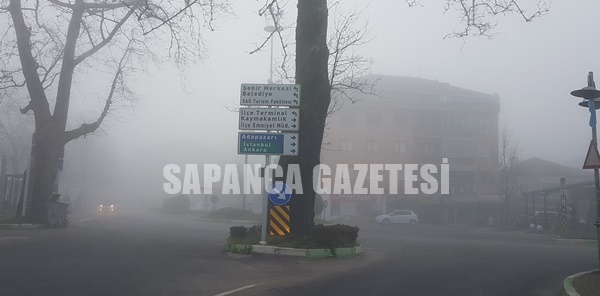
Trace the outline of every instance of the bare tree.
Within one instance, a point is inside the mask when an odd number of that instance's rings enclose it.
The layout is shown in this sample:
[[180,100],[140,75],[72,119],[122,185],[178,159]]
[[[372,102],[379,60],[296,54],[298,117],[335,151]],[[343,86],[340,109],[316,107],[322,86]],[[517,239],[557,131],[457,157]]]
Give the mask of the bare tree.
[[[455,31],[446,35],[445,38],[462,38],[470,36],[484,36],[489,38],[493,37],[497,22],[497,17],[509,14],[514,14],[518,15],[526,22],[530,22],[539,17],[548,13],[550,8],[550,1],[542,0],[534,0],[530,1],[520,0],[446,0],[444,10],[446,14],[453,9],[459,17],[463,29],[459,31]],[[408,5],[416,5],[416,0],[407,0]],[[529,4],[527,8],[523,6]]]
[[333,13],[332,22],[329,29],[330,32],[328,41],[329,53],[329,80],[331,92],[331,103],[329,107],[329,115],[337,111],[341,106],[344,101],[355,102],[357,94],[376,94],[375,88],[378,81],[368,81],[364,76],[369,72],[371,64],[370,60],[357,52],[359,47],[369,43],[372,39],[371,28],[367,22],[361,25],[358,24],[361,17],[366,9],[347,12],[342,11],[337,2],[329,8]]
[[[324,132],[326,118],[330,107],[332,86],[329,73],[330,53],[327,40],[329,6],[326,0],[303,0],[297,2],[298,12],[296,25],[295,82],[302,85],[302,101],[301,106],[299,156],[282,156],[279,162],[286,172],[288,164],[299,164],[302,180],[303,194],[295,194],[291,201],[291,226],[293,233],[302,234],[308,231],[313,223],[314,213],[315,194],[313,187],[312,169],[320,162],[320,155]],[[522,16],[527,23],[548,12],[549,6],[542,0],[537,1],[537,9],[530,13],[519,5],[528,0],[445,0],[446,13],[454,9],[461,19],[464,30],[450,34],[446,37],[491,36],[496,16],[514,13]],[[267,9],[279,4],[278,0],[266,0],[265,5]],[[418,0],[407,0],[407,6],[419,6]]]
[[518,146],[513,141],[510,133],[505,129],[501,131],[499,142],[499,146],[495,154],[497,161],[497,172],[494,177],[493,185],[497,190],[499,195],[502,199],[504,204],[504,220],[505,224],[509,224],[510,206],[512,199],[518,191],[520,186],[521,168],[519,164],[518,151]]
[[[37,220],[47,221],[46,202],[52,193],[61,151],[64,145],[74,139],[96,131],[117,103],[132,98],[127,85],[128,75],[150,61],[160,61],[158,52],[163,48],[169,58],[182,67],[187,63],[199,59],[204,51],[201,30],[206,27],[212,30],[212,21],[220,14],[228,10],[226,1],[202,0],[187,1],[141,0],[128,0],[116,1],[102,0],[38,1],[0,0],[0,17],[9,24],[0,39],[0,54],[2,58],[2,66],[0,74],[0,89],[7,90],[26,86],[29,102],[20,110],[24,113],[33,112],[35,123],[33,158],[33,190],[30,216]],[[90,71],[107,79],[97,85],[106,85],[107,89],[103,99],[104,105],[96,119],[68,130],[69,107],[73,95],[77,95],[73,86],[80,84]]]

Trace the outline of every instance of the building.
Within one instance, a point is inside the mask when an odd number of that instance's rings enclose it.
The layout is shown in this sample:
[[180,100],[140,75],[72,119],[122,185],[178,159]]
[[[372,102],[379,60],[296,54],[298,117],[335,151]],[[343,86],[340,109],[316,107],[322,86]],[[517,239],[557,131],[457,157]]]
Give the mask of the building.
[[[399,174],[398,180],[399,192],[395,194],[389,190],[390,180],[386,177],[381,183],[385,189],[384,194],[332,194],[326,195],[330,205],[328,211],[332,217],[341,216],[358,216],[369,218],[380,213],[402,208],[416,211],[422,221],[436,223],[487,223],[490,217],[496,217],[499,200],[492,183],[494,170],[497,166],[495,157],[498,145],[499,96],[481,93],[453,86],[447,83],[419,78],[372,75],[366,77],[370,81],[377,80],[377,95],[357,94],[355,104],[347,101],[328,118],[321,159],[323,163],[333,167],[339,164],[440,164],[445,157],[449,161],[449,194],[404,194],[404,177]],[[350,171],[350,179],[357,181],[357,172]]]
[[[566,214],[568,215],[566,231],[571,232],[583,232],[591,230],[595,231],[593,224],[596,215],[595,200],[595,189],[592,170],[586,170],[564,166],[553,162],[534,157],[519,163],[520,184],[523,192],[514,198],[511,202],[511,212],[513,216],[520,217],[520,221],[524,221],[520,227],[526,227],[533,222],[537,213],[544,212],[553,214],[561,212],[561,196],[564,192],[565,198]],[[547,231],[557,228],[557,221],[538,221],[534,224],[542,224]],[[564,185],[560,183],[562,178],[564,181]]]

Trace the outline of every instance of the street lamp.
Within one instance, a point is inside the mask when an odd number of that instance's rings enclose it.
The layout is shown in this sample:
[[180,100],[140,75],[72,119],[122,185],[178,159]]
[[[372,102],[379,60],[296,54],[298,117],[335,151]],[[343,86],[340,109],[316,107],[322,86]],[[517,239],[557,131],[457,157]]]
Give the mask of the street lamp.
[[[600,98],[600,91],[596,89],[593,77],[593,72],[588,72],[588,86],[581,89],[572,91],[571,95],[584,99],[584,101],[579,103],[580,106],[588,108],[590,111],[590,125],[592,129],[592,134],[593,144],[597,147],[596,113],[596,109],[600,109],[600,102],[596,99]],[[600,265],[600,184],[599,169],[594,167],[594,174],[596,198],[596,218],[594,224],[596,226],[597,234],[599,267]],[[593,107],[589,104],[593,102]]]

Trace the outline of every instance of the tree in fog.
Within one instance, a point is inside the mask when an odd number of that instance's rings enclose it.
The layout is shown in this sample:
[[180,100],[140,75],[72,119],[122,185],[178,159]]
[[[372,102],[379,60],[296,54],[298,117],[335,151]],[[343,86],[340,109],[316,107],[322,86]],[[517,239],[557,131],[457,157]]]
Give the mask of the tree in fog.
[[[326,120],[332,99],[328,68],[330,53],[327,34],[329,9],[327,0],[303,0],[297,2],[298,13],[296,22],[295,83],[300,84],[302,88],[300,127],[299,156],[281,156],[280,163],[286,172],[288,164],[299,164],[302,180],[303,194],[295,194],[290,202],[291,208],[291,226],[293,233],[302,234],[307,232],[313,224],[314,214],[315,193],[313,187],[312,169],[320,162],[320,154]],[[522,6],[528,0],[445,0],[445,12],[456,12],[460,18],[463,29],[449,34],[445,37],[491,36],[496,22],[496,17],[512,13],[522,16],[524,20],[528,22],[546,13],[550,7],[542,0],[536,1],[533,8],[529,11]],[[266,0],[264,8],[260,11],[273,11],[270,7],[279,7],[279,0]],[[418,0],[406,0],[409,6],[421,5]]]
[[0,102],[0,154],[6,162],[7,172],[14,173],[23,173],[24,168],[25,169],[30,150],[31,136],[33,129],[33,125],[32,118],[23,116],[18,111],[18,109],[12,100],[6,99]]
[[[38,221],[47,221],[46,203],[52,192],[57,173],[60,153],[66,143],[96,131],[114,108],[133,97],[128,87],[128,75],[141,68],[148,62],[160,62],[160,51],[168,52],[168,58],[181,66],[200,58],[204,50],[200,32],[206,27],[212,29],[212,22],[216,16],[227,10],[226,1],[205,0],[185,1],[143,0],[58,0],[38,1],[0,0],[0,17],[3,23],[8,24],[2,32],[0,43],[1,66],[0,89],[26,88],[28,100],[21,109],[22,113],[33,112],[35,123],[33,158],[34,162],[31,216]],[[97,99],[103,102],[96,119],[71,128],[68,122],[70,104],[78,85],[91,77],[95,86],[105,86],[104,93],[98,95]]]
[[510,209],[510,203],[520,188],[521,166],[519,165],[518,150],[518,146],[513,141],[509,132],[503,129],[500,134],[499,146],[495,153],[497,166],[495,174],[493,172],[492,176],[494,176],[493,184],[503,201],[504,207],[504,223],[509,225]]

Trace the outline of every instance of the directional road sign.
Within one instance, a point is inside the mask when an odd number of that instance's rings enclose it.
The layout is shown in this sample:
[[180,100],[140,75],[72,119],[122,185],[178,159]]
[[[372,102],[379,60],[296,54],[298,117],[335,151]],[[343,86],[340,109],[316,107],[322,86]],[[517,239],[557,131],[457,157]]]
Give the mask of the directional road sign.
[[296,107],[300,106],[300,85],[296,84],[241,84],[240,105],[253,106],[285,106]]
[[292,193],[290,187],[288,186],[284,183],[275,183],[269,190],[269,199],[273,204],[278,205],[280,206],[285,205],[290,201]]
[[299,131],[299,116],[300,112],[298,108],[240,108],[239,115],[239,130],[267,130],[290,131]]
[[263,155],[286,155],[293,156],[298,155],[298,133],[279,133],[257,132],[238,132],[238,154]]

